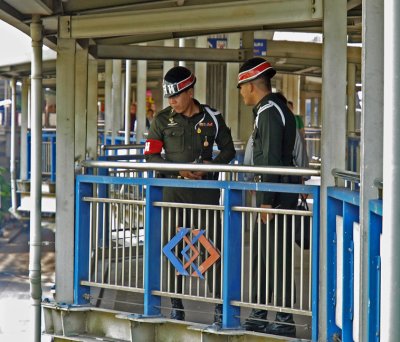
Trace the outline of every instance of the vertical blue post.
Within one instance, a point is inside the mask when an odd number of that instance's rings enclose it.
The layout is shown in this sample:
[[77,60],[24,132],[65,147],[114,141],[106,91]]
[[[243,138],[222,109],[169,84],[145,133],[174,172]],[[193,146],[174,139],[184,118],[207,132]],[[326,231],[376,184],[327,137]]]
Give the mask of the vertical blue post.
[[340,330],[336,325],[335,315],[336,301],[336,265],[337,261],[336,248],[337,241],[336,234],[336,215],[342,215],[342,202],[330,196],[331,193],[334,192],[335,188],[328,188],[327,209],[327,239],[326,243],[327,263],[327,308],[326,306],[327,314],[327,341],[332,342],[335,334],[340,334]]
[[318,342],[318,327],[319,315],[318,317],[319,303],[319,247],[320,239],[319,235],[320,221],[320,188],[316,186],[312,194],[313,196],[313,216],[312,239],[312,266],[312,293],[311,291],[312,299],[312,308],[311,306],[312,314],[312,335],[311,337],[313,342]]
[[80,181],[81,176],[78,176],[76,180],[76,210],[75,233],[74,273],[74,304],[86,304],[88,301],[82,296],[86,293],[89,293],[89,288],[85,286],[81,286],[79,282],[83,279],[87,281],[89,273],[89,259],[91,251],[89,249],[90,243],[89,245],[90,214],[90,203],[83,201],[83,197],[92,195],[92,184],[86,183]]
[[381,279],[380,272],[381,274],[380,245],[380,237],[382,233],[382,200],[372,200],[369,204],[369,235],[368,248],[369,252],[368,287],[368,295],[369,301],[367,329],[368,331],[368,342],[380,342],[380,291]]
[[[105,236],[103,236],[103,220],[101,219],[105,214],[105,222],[109,222],[108,219],[108,211],[104,213],[103,205],[100,204],[98,209],[99,225],[98,231],[99,237],[99,243],[103,243],[103,239],[105,239],[104,243],[107,245],[109,244],[109,231],[110,227],[106,223],[105,232]],[[100,198],[108,198],[108,192],[107,194],[108,184],[100,183],[98,185],[98,192],[97,197]],[[98,175],[101,176],[109,176],[109,172],[107,168],[98,168]],[[88,170],[88,174],[93,174],[93,168],[92,168]],[[106,158],[101,156],[97,159],[101,160],[105,160]]]
[[151,316],[160,315],[161,298],[152,294],[152,290],[160,290],[160,274],[161,242],[161,207],[153,207],[153,202],[162,200],[162,188],[154,186],[148,185],[146,191],[146,207],[145,246],[144,251],[145,249],[144,265],[145,269],[144,275],[144,316]]
[[52,135],[50,139],[51,145],[51,182],[55,182],[56,174],[56,136],[54,135]]
[[223,254],[223,318],[222,325],[223,329],[236,329],[240,327],[240,308],[230,304],[232,300],[240,300],[241,286],[240,277],[241,279],[241,254],[242,256],[241,245],[242,236],[241,229],[241,212],[232,211],[233,206],[241,205],[242,193],[240,190],[234,190],[226,188],[224,194],[224,225]]
[[343,271],[342,286],[343,291],[342,306],[342,341],[353,341],[353,328],[354,306],[354,246],[353,227],[354,223],[359,221],[359,210],[358,206],[345,202],[343,204],[343,252],[342,267]]

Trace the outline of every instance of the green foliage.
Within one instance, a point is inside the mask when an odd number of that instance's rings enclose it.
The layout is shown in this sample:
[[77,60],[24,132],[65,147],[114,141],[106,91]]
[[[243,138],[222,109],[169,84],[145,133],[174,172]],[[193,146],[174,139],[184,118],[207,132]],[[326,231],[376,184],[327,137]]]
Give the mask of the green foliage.
[[9,201],[11,190],[10,184],[4,176],[5,171],[7,170],[3,167],[0,167],[0,195],[1,199],[0,216],[0,221],[5,213],[8,212],[8,205],[6,205]]

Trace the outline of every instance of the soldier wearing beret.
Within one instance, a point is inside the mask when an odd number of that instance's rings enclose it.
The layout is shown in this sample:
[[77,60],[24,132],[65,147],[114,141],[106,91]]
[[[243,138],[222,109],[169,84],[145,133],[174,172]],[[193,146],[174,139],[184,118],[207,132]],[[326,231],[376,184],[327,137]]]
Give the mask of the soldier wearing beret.
[[[235,157],[235,151],[230,130],[227,126],[220,112],[198,102],[194,97],[194,87],[196,79],[193,73],[185,67],[180,66],[170,69],[165,75],[163,85],[164,97],[168,98],[169,106],[158,113],[154,118],[150,127],[145,147],[146,158],[149,162],[164,163],[206,163],[227,164]],[[182,188],[167,187],[163,189],[163,198],[165,202],[206,204],[219,205],[220,189]],[[199,210],[203,227],[209,222],[207,229],[209,234],[209,239],[213,241],[218,249],[221,244],[220,219],[218,214],[211,213],[207,219],[205,210]],[[180,172],[165,172],[160,176],[168,178],[181,178],[195,180],[213,180],[218,178],[218,174],[211,172],[178,171]],[[171,298],[172,305],[171,318],[180,320],[184,320],[185,316],[182,300],[177,298]],[[182,293],[182,281],[172,273],[171,282],[171,292]],[[220,299],[220,272],[217,266],[214,296]],[[221,323],[222,305],[218,304],[215,309],[214,322]],[[184,216],[181,208],[178,217],[179,227],[190,227],[190,223],[183,222]],[[213,160],[213,147],[215,143],[220,152]],[[207,276],[209,288],[212,289],[212,274]],[[215,228],[213,222],[218,222]],[[160,154],[164,149],[164,155]],[[214,215],[218,216],[214,221]],[[175,218],[169,222],[175,222]]]
[[[238,78],[238,88],[245,104],[252,106],[255,119],[254,130],[252,134],[253,162],[255,166],[293,166],[292,156],[296,133],[296,125],[294,116],[287,106],[276,94],[272,92],[271,79],[276,73],[269,62],[262,58],[256,57],[248,60],[240,68]],[[262,226],[258,237],[258,229],[254,229],[252,262],[253,272],[253,282],[252,299],[253,303],[269,304],[274,295],[277,300],[276,305],[291,308],[291,291],[292,281],[291,276],[292,244],[291,229],[284,230],[284,221],[282,215],[266,215],[264,212],[261,216]],[[244,329],[272,334],[294,337],[296,332],[292,313],[278,312],[274,323],[267,323],[267,310],[253,309],[249,317],[244,323]],[[266,192],[256,192],[256,203],[258,207],[265,208],[296,209],[298,194]],[[290,176],[266,175],[257,176],[263,182],[284,183],[291,182]],[[269,230],[269,246],[266,246],[266,224],[268,219],[270,221]],[[291,227],[291,216],[287,215],[286,227]],[[261,248],[259,257],[257,247],[259,239],[261,239]],[[268,298],[266,298],[266,278],[268,282]],[[257,291],[257,283],[261,283],[261,291]],[[268,259],[266,255],[267,249],[269,252]],[[265,261],[269,259],[269,266]],[[257,265],[259,260],[262,265]],[[284,267],[287,272],[282,272]],[[274,220],[278,221],[276,226]]]

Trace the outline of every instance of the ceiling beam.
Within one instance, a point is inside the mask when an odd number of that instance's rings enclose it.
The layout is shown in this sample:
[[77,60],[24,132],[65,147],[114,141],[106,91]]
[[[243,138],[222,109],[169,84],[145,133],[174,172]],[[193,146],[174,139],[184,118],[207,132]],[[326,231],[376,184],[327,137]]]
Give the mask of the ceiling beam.
[[244,50],[234,49],[220,49],[198,48],[189,48],[169,47],[159,46],[117,45],[97,45],[89,47],[89,53],[98,59],[120,59],[143,60],[170,60],[177,61],[181,60],[186,61],[198,61],[221,62],[239,62],[244,61],[245,57]]
[[219,29],[234,28],[238,29],[267,24],[277,24],[321,21],[323,11],[322,0],[288,0],[284,1],[266,0],[248,0],[223,3],[189,6],[184,6],[164,9],[83,15],[60,17],[59,34],[61,38],[92,38],[111,37],[129,35],[165,33],[188,31],[195,31],[207,29]]

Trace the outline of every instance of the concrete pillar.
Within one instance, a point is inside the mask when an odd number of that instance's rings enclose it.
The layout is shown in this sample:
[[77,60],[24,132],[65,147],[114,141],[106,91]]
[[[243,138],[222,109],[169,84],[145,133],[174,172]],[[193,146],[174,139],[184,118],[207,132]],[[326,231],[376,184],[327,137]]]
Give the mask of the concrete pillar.
[[[237,79],[239,71],[239,63],[227,63],[226,82],[226,102],[225,106],[226,110],[225,114],[225,118],[227,125],[231,128],[231,132],[233,140],[239,140],[239,99],[240,95],[237,86]],[[227,45],[228,49],[240,49],[240,33],[232,33],[227,35]]]
[[[195,62],[195,68],[194,72],[196,77],[195,94],[195,98],[202,104],[206,103],[206,98],[207,76],[207,62]],[[196,48],[208,48],[208,43],[207,36],[201,36],[196,39]]]
[[32,317],[33,327],[32,340],[36,342],[41,341],[41,301],[42,297],[41,278],[41,247],[42,243],[41,228],[42,170],[42,114],[43,110],[42,95],[42,58],[43,38],[42,33],[43,27],[39,16],[33,15],[31,25],[32,53],[31,76],[32,98],[31,154],[31,189],[30,196],[32,204],[30,214],[29,271],[31,302]]
[[[250,135],[253,130],[253,121],[252,106],[246,106],[241,99],[240,102],[239,130],[239,135],[238,139],[247,141]],[[245,56],[246,60],[253,57],[254,37],[254,32],[242,32],[242,46],[245,51]]]
[[324,35],[323,58],[322,64],[323,68],[322,91],[323,102],[322,107],[322,121],[321,156],[322,160],[321,169],[321,210],[320,231],[319,306],[319,341],[326,341],[326,314],[327,300],[326,245],[327,187],[334,185],[334,179],[331,173],[333,168],[345,169],[346,121],[346,85],[347,49],[347,0],[324,1],[324,19],[323,23]]
[[75,191],[74,193],[75,173],[75,136],[75,72],[71,72],[75,67],[75,55],[76,43],[74,39],[57,38],[57,78],[56,82],[57,90],[56,98],[57,104],[57,136],[56,153],[57,157],[56,162],[56,200],[57,204],[56,221],[56,239],[55,243],[56,257],[56,299],[58,302],[73,303],[74,256],[74,220],[70,219],[75,217]]
[[[180,38],[178,41],[178,45],[180,48],[184,48],[185,46],[185,38]],[[184,61],[179,61],[179,66],[183,66],[184,67],[186,66],[186,62]]]
[[27,162],[28,158],[27,159],[28,152],[27,148],[28,148],[27,138],[28,130],[28,112],[29,98],[28,100],[29,92],[29,82],[27,77],[24,77],[22,81],[21,94],[21,115],[20,148],[20,179],[24,180],[28,180]]
[[97,60],[89,59],[88,64],[88,74],[87,107],[87,116],[86,139],[86,158],[93,159],[97,159],[97,132],[98,110],[97,104],[98,102],[98,64]]
[[104,135],[106,136],[107,134],[112,132],[113,120],[112,94],[112,82],[113,64],[112,60],[106,60],[105,63],[105,118]]
[[[369,200],[377,198],[378,192],[374,185],[375,178],[382,179],[383,171],[383,138],[384,76],[383,72],[384,66],[384,31],[383,16],[384,0],[379,0],[372,2],[363,2],[362,35],[363,46],[362,53],[362,88],[363,92],[362,101],[362,109],[360,153],[360,178],[361,182],[360,195],[360,232],[361,236],[360,247],[362,255],[360,267],[361,275],[361,290],[359,295],[360,309],[359,341],[367,341],[367,316],[369,307],[368,302],[368,278],[369,256],[368,249],[369,229]],[[398,339],[384,339],[380,341],[394,341]],[[382,291],[387,286],[382,284]]]
[[[163,64],[163,73],[162,77],[175,65],[174,61],[164,61]],[[174,40],[170,39],[172,40],[165,40],[164,42],[164,46],[168,46],[171,47],[175,46],[175,44]],[[168,106],[169,106],[168,99],[163,97],[163,109],[164,108]],[[161,93],[163,92],[162,87],[160,87],[160,91]],[[161,95],[163,96],[163,94]],[[161,82],[162,84],[162,81]]]
[[356,65],[353,63],[348,63],[347,68],[347,132],[355,132],[355,119],[356,113],[355,109],[356,109],[355,105],[356,97]]
[[400,120],[399,116],[400,100],[400,67],[399,63],[400,57],[400,24],[398,19],[400,11],[400,2],[395,0],[378,1],[373,8],[377,11],[384,8],[384,90],[383,169],[383,182],[384,186],[383,197],[383,220],[382,247],[381,254],[382,258],[381,301],[381,341],[400,341],[400,326],[399,322],[400,312],[400,232],[399,228],[400,216],[400,159]]
[[112,143],[115,143],[115,138],[118,134],[118,131],[122,129],[122,119],[121,121],[122,113],[122,97],[121,84],[122,60],[113,60],[112,63],[113,67],[112,76],[112,100],[111,98],[112,104],[112,124],[111,131]]
[[147,80],[147,61],[143,60],[139,60],[137,70],[137,109],[136,120],[137,124],[136,129],[136,142],[139,143],[144,137],[144,133],[146,129],[146,102]]
[[129,144],[130,142],[130,134],[131,120],[130,116],[131,98],[132,98],[131,93],[131,60],[126,60],[125,84],[125,111],[124,109],[125,117],[125,123],[124,127],[125,131],[125,144]]
[[85,48],[78,47],[75,54],[75,90],[74,88],[75,96],[75,132],[74,136],[75,142],[75,161],[79,163],[85,159],[86,155],[86,138],[87,116],[87,99],[88,77],[88,49],[84,47]]
[[11,194],[11,209],[15,214],[17,207],[17,200],[16,177],[16,123],[17,119],[16,114],[16,81],[14,77],[10,82],[11,88],[11,113],[10,148],[10,172]]

